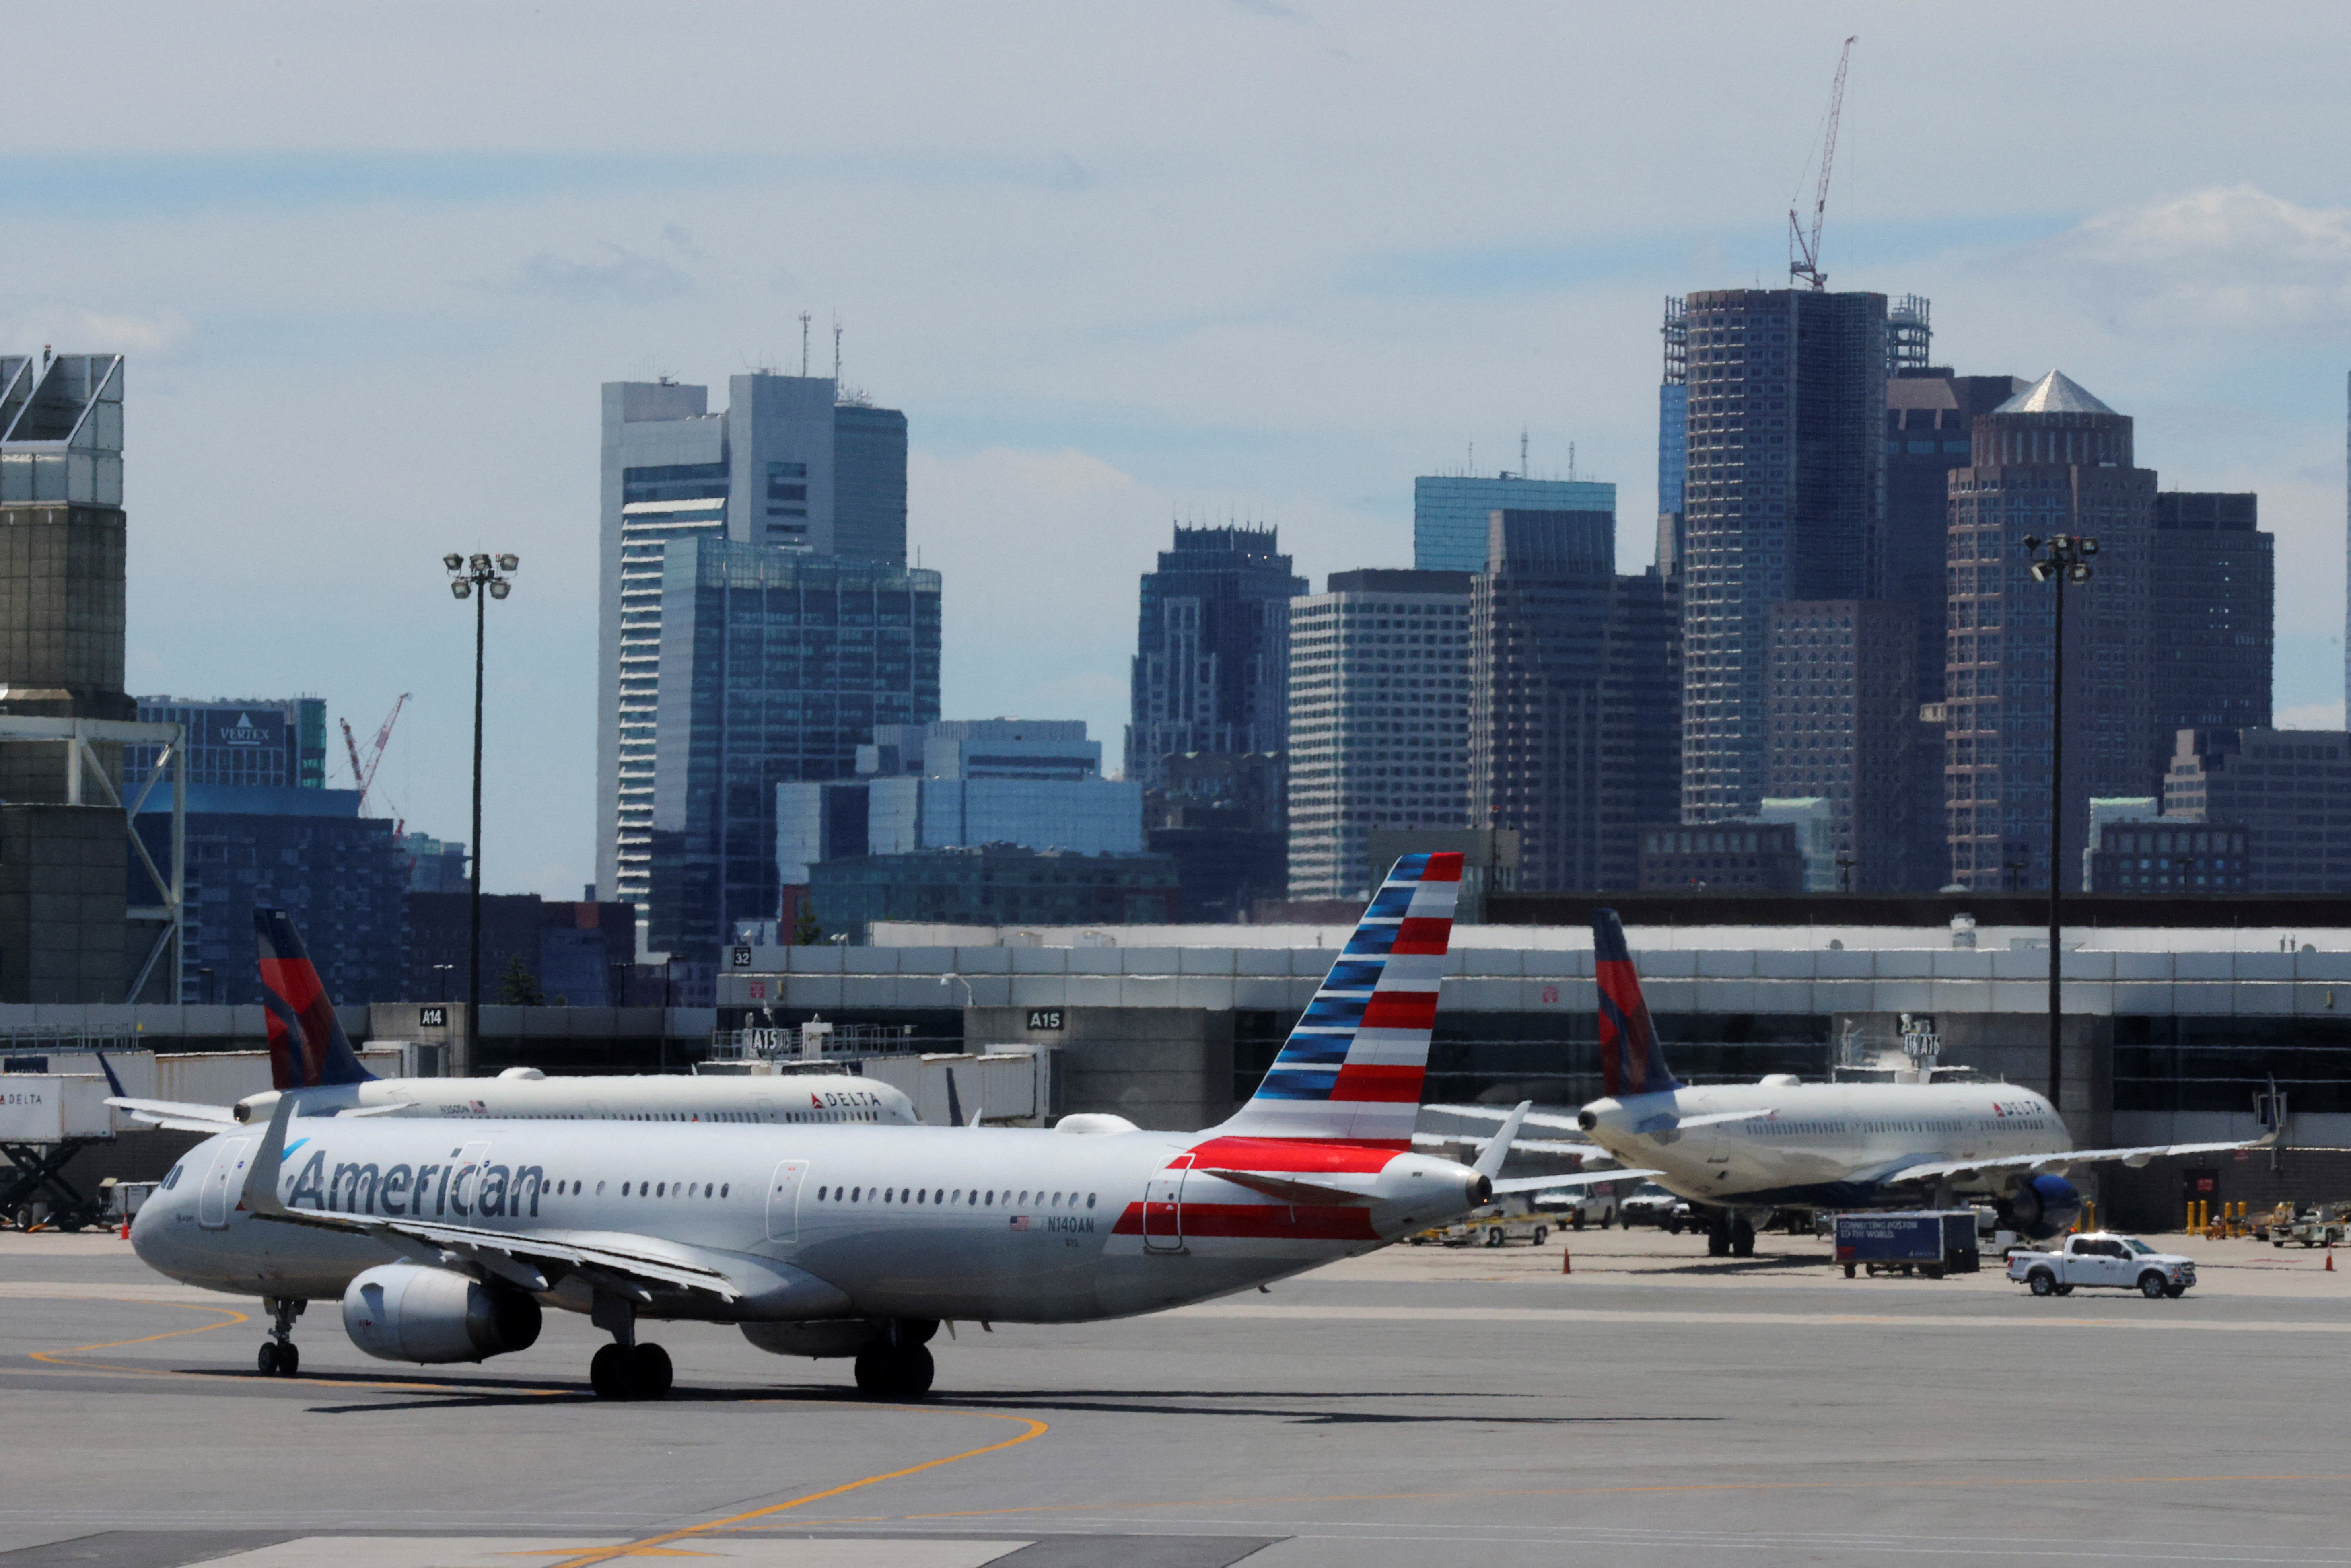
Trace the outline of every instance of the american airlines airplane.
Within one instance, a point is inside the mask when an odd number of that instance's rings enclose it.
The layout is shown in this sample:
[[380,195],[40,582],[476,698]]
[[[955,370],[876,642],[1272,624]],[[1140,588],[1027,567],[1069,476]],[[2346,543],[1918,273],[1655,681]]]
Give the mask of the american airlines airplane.
[[346,1333],[368,1354],[414,1363],[477,1361],[534,1343],[547,1306],[581,1312],[612,1337],[590,1363],[590,1384],[602,1397],[660,1397],[671,1382],[668,1355],[636,1334],[644,1318],[734,1322],[755,1346],[780,1354],[854,1358],[858,1386],[883,1397],[920,1397],[934,1377],[928,1343],[942,1321],[1079,1322],[1140,1313],[1228,1294],[1378,1248],[1470,1210],[1500,1191],[1548,1189],[1644,1172],[1495,1180],[1526,1106],[1507,1119],[1473,1166],[1414,1153],[1411,1145],[1463,857],[1405,855],[1384,882],[1253,1097],[1224,1124],[1194,1134],[1145,1131],[1109,1114],[1068,1118],[1054,1129],[641,1124],[310,1117],[290,1093],[274,1103],[266,1127],[219,1136],[190,1152],[137,1215],[131,1239],[142,1260],[179,1281],[266,1300],[275,1325],[257,1359],[264,1374],[290,1375],[299,1364],[290,1329],[308,1301],[339,1299]]
[[2113,1161],[2137,1167],[2157,1157],[2255,1147],[2268,1140],[2075,1150],[2058,1112],[2039,1093],[2002,1082],[1803,1083],[1792,1075],[1771,1075],[1752,1085],[1691,1087],[1677,1082],[1666,1064],[1617,914],[1602,908],[1593,916],[1604,1096],[1583,1107],[1575,1122],[1593,1141],[1629,1165],[1655,1167],[1656,1183],[1708,1211],[1710,1255],[1752,1255],[1756,1226],[1778,1207],[1846,1209],[1949,1205],[1956,1198],[1986,1198],[2018,1233],[2043,1239],[2067,1229],[2080,1212],[2083,1197],[2064,1175],[2072,1165]]
[[359,1062],[294,923],[285,911],[262,908],[255,913],[274,1088],[225,1106],[123,1097],[108,1100],[142,1124],[175,1130],[216,1133],[266,1117],[282,1094],[298,1095],[305,1115],[333,1115],[810,1124],[914,1124],[918,1120],[910,1098],[892,1085],[852,1074],[548,1077],[535,1069],[517,1068],[494,1078],[376,1078]]

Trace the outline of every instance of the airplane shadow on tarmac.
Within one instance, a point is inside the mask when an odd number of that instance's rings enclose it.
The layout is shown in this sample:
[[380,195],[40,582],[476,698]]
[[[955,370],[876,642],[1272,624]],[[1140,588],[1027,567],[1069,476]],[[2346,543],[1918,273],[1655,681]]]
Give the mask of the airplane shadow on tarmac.
[[[1428,1391],[1275,1392],[1245,1396],[1196,1394],[1189,1391],[1077,1389],[1042,1393],[936,1397],[913,1402],[877,1401],[851,1387],[788,1385],[747,1388],[675,1387],[661,1403],[672,1405],[795,1404],[923,1409],[1261,1417],[1302,1424],[1338,1425],[1499,1424],[1537,1426],[1639,1423],[1712,1423],[1725,1419],[1715,1416],[1616,1414],[1576,1416],[1517,1416],[1485,1409],[1440,1414],[1413,1414],[1329,1407],[1337,1404],[1384,1399],[1458,1399],[1489,1406],[1502,1400],[1558,1397],[1545,1395],[1486,1393],[1448,1395]],[[430,1410],[605,1404],[586,1388],[553,1390],[540,1385],[485,1379],[447,1380],[447,1396],[311,1406],[312,1414],[360,1416]],[[387,1392],[405,1392],[413,1383],[395,1377],[382,1378]],[[335,1380],[344,1385],[370,1380],[354,1376]]]

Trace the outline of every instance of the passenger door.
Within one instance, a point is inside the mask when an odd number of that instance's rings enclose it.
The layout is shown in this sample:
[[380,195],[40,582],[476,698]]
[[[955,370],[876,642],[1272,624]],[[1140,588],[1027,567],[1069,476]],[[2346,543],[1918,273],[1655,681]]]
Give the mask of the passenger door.
[[235,1194],[240,1191],[246,1166],[246,1155],[253,1141],[248,1138],[234,1138],[224,1141],[217,1150],[200,1191],[198,1218],[202,1228],[225,1229],[235,1205]]
[[810,1161],[802,1160],[787,1160],[778,1165],[770,1182],[767,1197],[766,1210],[768,1237],[771,1241],[792,1242],[797,1240],[797,1210]]
[[1185,1250],[1182,1223],[1181,1202],[1185,1178],[1196,1157],[1188,1152],[1179,1156],[1167,1167],[1154,1175],[1147,1185],[1143,1217],[1144,1247],[1147,1252],[1177,1253]]

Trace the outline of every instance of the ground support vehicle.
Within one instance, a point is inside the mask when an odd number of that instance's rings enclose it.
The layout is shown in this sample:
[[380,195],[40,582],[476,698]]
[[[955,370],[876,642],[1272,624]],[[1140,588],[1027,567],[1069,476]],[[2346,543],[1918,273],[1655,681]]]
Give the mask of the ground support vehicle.
[[2287,1216],[2273,1217],[2267,1225],[2266,1238],[2273,1247],[2282,1249],[2290,1242],[2296,1242],[2304,1248],[2338,1245],[2346,1239],[2346,1223],[2339,1213],[2331,1215],[2318,1208],[2310,1208]]
[[1523,1212],[1511,1213],[1505,1205],[1494,1205],[1474,1211],[1455,1223],[1417,1233],[1410,1239],[1416,1244],[1435,1240],[1449,1247],[1479,1246],[1499,1247],[1518,1240],[1540,1247],[1547,1241],[1551,1225],[1541,1217]]
[[1849,1279],[1864,1269],[1872,1276],[1889,1272],[1938,1279],[1951,1273],[1978,1271],[1980,1267],[1976,1215],[1972,1209],[1848,1213],[1836,1215],[1834,1221],[1834,1259]]
[[1618,1222],[1628,1228],[1636,1224],[1651,1225],[1665,1228],[1677,1207],[1687,1207],[1685,1204],[1669,1192],[1653,1183],[1645,1182],[1618,1202]]
[[2066,1236],[2062,1249],[2048,1251],[2021,1250],[2010,1256],[2008,1272],[2011,1281],[2026,1284],[2035,1296],[2066,1295],[2077,1287],[2135,1289],[2150,1299],[2179,1298],[2196,1283],[2196,1265],[2185,1256],[2160,1252],[2135,1238],[2107,1231]]

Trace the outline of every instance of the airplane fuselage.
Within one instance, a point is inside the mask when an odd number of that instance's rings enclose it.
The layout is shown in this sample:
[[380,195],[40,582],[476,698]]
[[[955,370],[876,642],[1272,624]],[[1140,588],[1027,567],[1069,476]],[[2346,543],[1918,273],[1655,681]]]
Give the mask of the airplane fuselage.
[[[918,1122],[909,1097],[891,1084],[857,1075],[831,1073],[755,1075],[648,1074],[566,1077],[386,1078],[297,1090],[306,1115],[373,1107],[399,1107],[383,1114],[406,1117],[707,1122],[808,1125],[863,1124],[912,1125]],[[235,1120],[258,1125],[266,1122],[281,1092],[271,1090],[246,1096],[232,1109]]]
[[[1585,1106],[1578,1120],[1593,1140],[1629,1165],[1655,1168],[1658,1184],[1686,1199],[1727,1207],[1865,1207],[1917,1202],[1923,1195],[1897,1180],[1904,1166],[2065,1152],[2074,1145],[2057,1112],[2038,1093],[2004,1083],[1769,1083],[1702,1087],[1597,1100]],[[2000,1196],[2020,1177],[2007,1174],[1952,1182],[1953,1193]],[[1688,1120],[1743,1113],[1764,1114],[1683,1127]]]
[[[685,1291],[653,1296],[644,1315],[777,1322],[859,1317],[1071,1322],[1120,1316],[1214,1297],[1375,1248],[1468,1210],[1485,1178],[1453,1162],[1388,1149],[1151,1132],[1081,1134],[1040,1130],[468,1121],[296,1117],[277,1187],[290,1210],[381,1216],[524,1236],[596,1237],[721,1268],[744,1293],[732,1302]],[[139,1213],[131,1238],[141,1260],[183,1282],[252,1297],[333,1299],[365,1268],[416,1257],[391,1240],[264,1219],[238,1210],[238,1197],[261,1133],[218,1136],[193,1149]],[[1362,1202],[1282,1201],[1207,1173],[1211,1166],[1354,1188]],[[589,1311],[590,1288],[575,1273],[541,1296],[549,1305]]]

